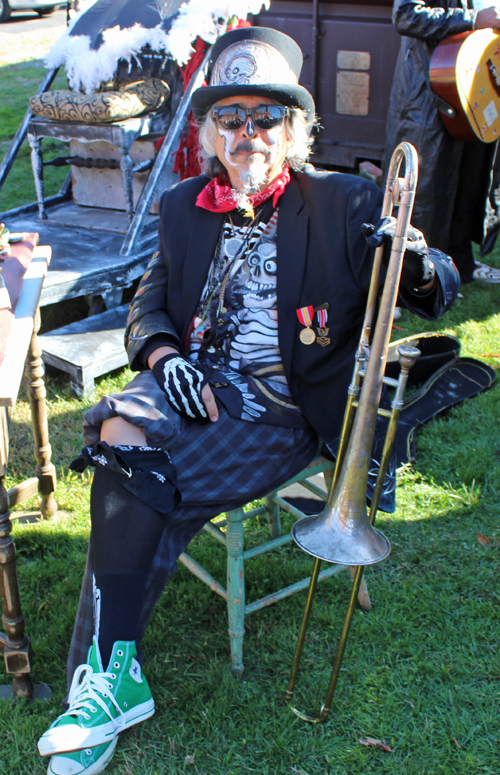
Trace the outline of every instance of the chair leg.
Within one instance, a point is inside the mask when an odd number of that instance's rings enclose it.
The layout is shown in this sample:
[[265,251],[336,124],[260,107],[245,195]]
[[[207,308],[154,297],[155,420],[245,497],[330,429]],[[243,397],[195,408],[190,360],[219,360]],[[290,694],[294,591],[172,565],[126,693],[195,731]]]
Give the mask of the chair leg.
[[273,492],[265,497],[265,503],[271,537],[273,539],[281,536],[281,529],[280,510],[278,505],[273,500],[275,493]]
[[[358,601],[360,606],[362,610],[366,612],[370,611],[372,606],[365,578],[365,576],[363,575],[359,589],[358,594]],[[352,580],[354,581],[357,569],[357,566],[349,566],[349,570]]]
[[329,469],[323,472],[323,473],[326,489],[329,495],[329,493],[333,478],[333,469]]
[[244,537],[244,530],[243,525],[244,513],[242,507],[227,512],[226,544],[227,548],[227,576],[228,614],[231,660],[231,670],[236,677],[240,677],[243,672],[243,650],[245,602],[244,565],[243,557]]

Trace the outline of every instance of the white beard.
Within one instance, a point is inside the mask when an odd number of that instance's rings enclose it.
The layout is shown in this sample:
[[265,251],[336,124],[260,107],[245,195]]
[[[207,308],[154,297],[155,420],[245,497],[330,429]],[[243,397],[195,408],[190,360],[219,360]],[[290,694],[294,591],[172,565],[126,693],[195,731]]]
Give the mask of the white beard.
[[239,173],[239,177],[242,184],[241,189],[235,190],[233,195],[239,209],[246,211],[252,208],[247,196],[257,193],[260,189],[264,187],[268,180],[268,166],[264,157],[260,154],[252,159],[248,167]]

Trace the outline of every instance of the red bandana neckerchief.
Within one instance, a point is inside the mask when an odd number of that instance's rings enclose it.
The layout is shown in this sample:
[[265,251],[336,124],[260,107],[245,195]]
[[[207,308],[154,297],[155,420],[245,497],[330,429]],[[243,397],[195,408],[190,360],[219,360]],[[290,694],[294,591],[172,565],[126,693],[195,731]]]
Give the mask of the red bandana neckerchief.
[[[214,178],[202,189],[196,200],[196,205],[212,212],[229,212],[235,209],[237,205],[233,197],[233,189],[225,181],[227,178],[221,176]],[[249,196],[248,198],[254,210],[259,205],[273,195],[273,207],[275,207],[286,186],[290,181],[290,175],[288,166],[285,166],[280,175],[265,189],[261,192]]]

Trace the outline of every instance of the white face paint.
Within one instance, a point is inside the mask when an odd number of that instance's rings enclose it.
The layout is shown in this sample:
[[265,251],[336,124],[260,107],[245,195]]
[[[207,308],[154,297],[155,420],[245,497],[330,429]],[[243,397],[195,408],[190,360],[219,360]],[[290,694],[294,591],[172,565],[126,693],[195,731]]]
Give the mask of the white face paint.
[[[259,129],[249,117],[245,125],[236,131],[231,131],[216,127],[220,139],[216,144],[216,154],[227,170],[233,187],[245,194],[258,191],[274,179],[281,171],[286,156],[287,146],[286,131],[283,124],[266,131]],[[227,98],[218,105],[238,104],[246,108],[256,107],[261,104],[272,104],[272,101],[258,96],[244,96],[233,98]]]
[[218,132],[224,139],[224,158],[227,164],[232,167],[239,167],[238,163],[233,162],[230,157],[230,153],[235,151],[233,150],[236,146],[236,140],[238,133],[231,131],[225,131],[218,127]]

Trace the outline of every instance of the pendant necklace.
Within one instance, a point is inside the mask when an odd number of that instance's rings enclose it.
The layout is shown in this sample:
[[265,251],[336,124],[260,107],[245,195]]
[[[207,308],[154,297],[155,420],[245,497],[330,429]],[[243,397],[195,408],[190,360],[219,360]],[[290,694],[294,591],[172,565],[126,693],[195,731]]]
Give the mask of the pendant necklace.
[[224,301],[226,288],[230,278],[231,270],[237,260],[244,260],[250,249],[250,241],[262,221],[264,213],[265,207],[261,207],[249,224],[247,234],[242,238],[236,236],[236,229],[229,212],[227,216],[232,229],[233,235],[228,241],[224,243],[224,248],[229,260],[222,275],[217,308],[217,317],[220,324],[224,322],[219,317],[222,312],[226,311],[224,307]]

